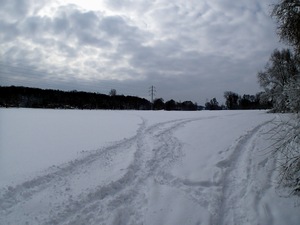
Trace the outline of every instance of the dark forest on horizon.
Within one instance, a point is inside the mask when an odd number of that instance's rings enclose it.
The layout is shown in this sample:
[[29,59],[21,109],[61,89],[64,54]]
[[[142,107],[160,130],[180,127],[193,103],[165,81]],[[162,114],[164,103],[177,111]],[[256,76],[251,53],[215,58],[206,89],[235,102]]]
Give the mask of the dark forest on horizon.
[[116,90],[112,89],[109,95],[98,93],[87,92],[74,90],[72,91],[65,91],[49,89],[44,89],[19,86],[0,86],[0,107],[40,108],[63,109],[104,109],[127,110],[162,110],[193,111],[205,109],[208,110],[235,109],[266,109],[271,107],[271,103],[265,104],[260,104],[260,93],[253,95],[246,95],[240,96],[233,92],[225,92],[224,96],[226,100],[226,105],[219,105],[218,101],[214,98],[206,102],[205,106],[199,106],[191,101],[176,102],[176,101],[172,99],[166,102],[161,98],[154,99],[153,105],[149,100],[135,96],[116,95]]

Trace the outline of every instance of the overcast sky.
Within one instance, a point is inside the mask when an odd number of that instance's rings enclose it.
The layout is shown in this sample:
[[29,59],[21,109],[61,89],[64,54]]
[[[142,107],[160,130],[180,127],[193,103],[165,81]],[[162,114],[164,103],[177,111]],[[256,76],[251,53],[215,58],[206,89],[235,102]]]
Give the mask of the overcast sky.
[[116,89],[118,94],[131,95],[149,98],[149,86],[156,86],[156,98],[162,98],[166,101],[172,99],[179,101],[191,100],[203,105],[206,100],[215,97],[221,103],[225,101],[223,97],[224,91],[232,91],[242,94],[254,94],[260,90],[256,76],[257,72],[263,69],[272,51],[280,46],[276,32],[276,24],[270,17],[271,6],[275,0],[168,0],[69,0],[65,1],[37,0],[0,0],[0,86],[10,85],[69,90],[77,90],[97,92],[108,94],[110,89]]

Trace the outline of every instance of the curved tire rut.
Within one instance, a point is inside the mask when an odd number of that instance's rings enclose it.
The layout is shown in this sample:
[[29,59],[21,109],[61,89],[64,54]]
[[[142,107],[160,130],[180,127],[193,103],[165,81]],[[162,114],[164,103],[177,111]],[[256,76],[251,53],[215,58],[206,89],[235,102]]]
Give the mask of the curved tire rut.
[[[215,210],[219,213],[213,223],[222,225],[231,224],[231,225],[246,224],[260,224],[259,219],[256,215],[251,215],[247,214],[247,207],[257,207],[259,199],[252,199],[253,194],[249,194],[254,188],[258,188],[260,193],[265,191],[268,189],[268,185],[257,187],[256,182],[259,170],[259,163],[252,161],[256,158],[257,159],[259,151],[256,147],[255,142],[260,135],[264,133],[263,129],[266,125],[271,123],[274,120],[270,120],[257,126],[245,135],[240,137],[238,141],[229,149],[233,153],[227,158],[217,163],[216,166],[220,168],[223,172],[222,179],[220,183],[222,187],[222,194],[219,201],[219,207]],[[268,224],[271,224],[272,219],[269,214],[267,215]],[[271,182],[270,179],[264,182]],[[267,172],[271,174],[271,171]]]
[[[165,168],[169,166],[181,156],[181,143],[171,134],[178,128],[197,119],[179,119],[155,124],[151,126],[147,127],[147,121],[143,119],[143,121],[135,136],[129,139],[126,139],[110,146],[93,152],[84,157],[80,158],[58,167],[49,169],[45,174],[25,182],[14,187],[10,187],[4,190],[0,190],[0,217],[17,224],[26,221],[36,222],[33,224],[81,224],[85,223],[94,224],[117,224],[118,220],[122,221],[122,224],[142,224],[143,212],[143,208],[147,200],[145,191],[147,187],[147,179],[160,176]],[[80,194],[72,192],[77,179],[88,174],[99,165],[105,168],[105,164],[118,155],[127,151],[132,151],[134,148],[133,160],[123,172],[121,177],[108,183],[101,183],[92,187],[81,188]],[[47,194],[53,196],[50,202],[42,201],[43,197]],[[28,208],[24,215],[19,215],[18,210],[22,207]],[[93,171],[94,180],[98,178]]]

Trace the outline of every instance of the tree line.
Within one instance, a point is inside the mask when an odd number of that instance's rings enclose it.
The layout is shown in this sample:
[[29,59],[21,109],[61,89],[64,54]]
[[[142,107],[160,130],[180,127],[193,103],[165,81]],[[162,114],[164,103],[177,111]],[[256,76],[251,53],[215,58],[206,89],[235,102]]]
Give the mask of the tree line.
[[110,93],[112,95],[107,95],[98,93],[94,93],[72,90],[74,91],[68,91],[54,90],[48,89],[46,90],[37,88],[21,87],[9,86],[11,87],[0,87],[0,107],[13,107],[36,108],[48,108],[71,109],[128,109],[143,110],[150,109],[151,105],[149,101],[145,99],[134,96],[130,96],[118,95]]
[[205,105],[205,109],[210,110],[222,110],[226,109],[231,110],[244,110],[263,109],[271,109],[273,105],[272,106],[272,101],[262,101],[262,97],[264,96],[264,92],[260,92],[254,95],[245,94],[243,95],[242,96],[234,92],[230,91],[225,91],[224,94],[225,101],[225,105],[219,105],[219,103],[216,98],[211,99],[211,100],[206,102]]
[[177,102],[172,99],[166,102],[161,98],[154,99],[153,105],[147,99],[134,96],[117,95],[117,91],[113,88],[109,93],[109,95],[97,93],[93,93],[73,90],[74,91],[66,91],[46,89],[46,90],[37,88],[21,87],[12,86],[6,87],[0,86],[0,107],[12,107],[35,108],[45,108],[68,109],[98,109],[139,110],[148,110],[152,109],[157,110],[169,110],[167,111],[175,110],[194,111],[199,109],[196,103],[190,102],[192,101]]
[[34,88],[13,86],[5,87],[0,86],[0,107],[13,107],[36,108],[47,108],[70,109],[115,109],[124,110],[128,109],[135,110],[151,110],[183,111],[210,110],[221,110],[228,109],[232,110],[239,109],[269,109],[273,106],[271,102],[261,102],[261,96],[264,93],[258,93],[255,95],[245,95],[241,96],[236,93],[228,91],[223,94],[226,101],[225,105],[219,105],[218,101],[214,98],[205,103],[205,107],[191,101],[178,102],[172,99],[166,102],[161,98],[154,99],[153,104],[146,99],[134,96],[117,95],[117,91],[112,88],[108,95],[104,94],[79,91],[74,90],[70,91],[66,91]]

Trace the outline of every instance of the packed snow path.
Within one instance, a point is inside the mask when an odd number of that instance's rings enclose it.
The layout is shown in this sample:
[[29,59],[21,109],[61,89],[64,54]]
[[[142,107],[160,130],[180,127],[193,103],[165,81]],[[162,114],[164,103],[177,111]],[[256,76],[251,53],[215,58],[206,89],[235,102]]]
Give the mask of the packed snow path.
[[[139,115],[141,122],[135,136],[121,140],[98,150],[87,152],[80,157],[65,164],[53,166],[35,177],[17,185],[3,188],[0,193],[0,224],[138,224],[250,224],[298,224],[300,218],[295,207],[287,212],[281,209],[282,205],[278,203],[282,199],[275,193],[275,162],[267,153],[268,142],[266,133],[272,124],[274,116],[266,115],[254,116],[258,120],[251,123],[242,120],[238,117],[247,118],[251,115],[239,112],[226,114],[215,114],[185,118],[167,119],[161,122],[149,123],[147,116]],[[290,207],[291,199],[284,198],[282,202]],[[243,127],[235,132],[237,126]],[[232,122],[239,121],[238,125]]]

